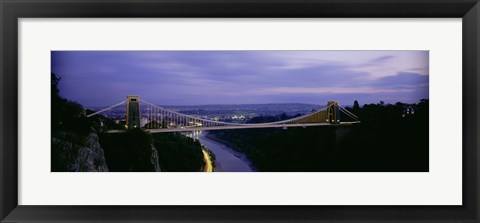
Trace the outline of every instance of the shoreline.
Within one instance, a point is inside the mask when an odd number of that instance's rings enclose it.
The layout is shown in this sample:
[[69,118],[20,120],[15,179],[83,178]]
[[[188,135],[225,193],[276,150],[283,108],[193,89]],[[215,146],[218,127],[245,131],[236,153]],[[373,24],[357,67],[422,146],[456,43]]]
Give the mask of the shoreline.
[[[235,150],[233,145],[232,144],[228,142],[218,138],[214,136],[207,131],[205,131],[205,138],[216,142],[225,145],[221,148],[231,153],[236,157],[238,158],[243,162],[250,168],[252,172],[258,172],[258,170],[251,160],[248,157],[246,153],[239,151]],[[222,167],[220,166],[219,166],[220,168]]]

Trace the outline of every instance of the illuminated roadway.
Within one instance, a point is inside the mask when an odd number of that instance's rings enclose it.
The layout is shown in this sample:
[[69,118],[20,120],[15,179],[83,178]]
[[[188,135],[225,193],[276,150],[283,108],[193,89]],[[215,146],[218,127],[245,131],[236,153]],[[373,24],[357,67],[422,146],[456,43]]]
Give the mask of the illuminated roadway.
[[202,150],[203,154],[205,163],[205,165],[203,169],[203,172],[213,172],[213,166],[209,155],[203,148]]

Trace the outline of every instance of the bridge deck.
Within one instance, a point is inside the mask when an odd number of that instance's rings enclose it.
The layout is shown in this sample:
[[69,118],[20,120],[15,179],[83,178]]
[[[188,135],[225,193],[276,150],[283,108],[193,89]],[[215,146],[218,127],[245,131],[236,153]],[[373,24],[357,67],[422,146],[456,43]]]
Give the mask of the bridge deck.
[[[264,125],[260,124],[245,125],[235,126],[234,125],[230,126],[221,126],[199,127],[195,127],[185,128],[187,127],[179,128],[171,128],[149,129],[145,129],[146,132],[153,133],[178,132],[202,131],[218,130],[239,129],[265,128],[277,128],[300,127],[323,126],[330,126],[349,125],[354,124],[359,122],[342,122],[338,124],[324,123],[315,123],[293,124],[285,124],[273,125],[268,123]],[[125,130],[110,130],[106,133],[121,133],[125,132]]]

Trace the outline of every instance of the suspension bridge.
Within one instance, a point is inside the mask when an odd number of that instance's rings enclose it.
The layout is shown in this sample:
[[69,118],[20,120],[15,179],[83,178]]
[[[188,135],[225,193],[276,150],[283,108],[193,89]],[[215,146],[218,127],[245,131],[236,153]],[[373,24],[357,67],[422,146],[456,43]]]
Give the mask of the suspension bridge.
[[[106,112],[120,106],[126,106],[126,123],[125,127],[129,129],[134,128],[142,128],[151,133],[179,132],[236,129],[259,128],[275,128],[302,127],[318,126],[341,125],[352,125],[360,122],[357,116],[341,106],[335,101],[329,101],[325,107],[307,114],[285,120],[265,123],[234,123],[208,119],[192,115],[185,114],[153,104],[147,101],[141,100],[139,96],[127,96],[126,100],[106,108],[97,111],[86,116],[89,117]],[[126,130],[109,130],[108,133],[118,133],[123,132]],[[140,103],[147,107],[142,115],[140,107]],[[146,123],[141,127],[141,117],[147,118]]]

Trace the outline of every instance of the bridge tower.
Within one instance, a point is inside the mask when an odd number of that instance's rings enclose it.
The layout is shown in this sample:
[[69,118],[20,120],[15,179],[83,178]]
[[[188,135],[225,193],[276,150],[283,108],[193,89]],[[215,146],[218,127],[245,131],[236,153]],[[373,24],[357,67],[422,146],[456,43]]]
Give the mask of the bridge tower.
[[334,124],[339,124],[340,122],[340,111],[339,106],[337,101],[328,101],[328,106],[329,106],[327,110],[327,114],[328,122]]
[[127,96],[126,111],[126,124],[128,129],[135,128],[140,128],[140,107],[139,96]]

